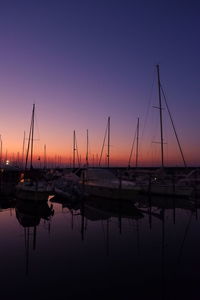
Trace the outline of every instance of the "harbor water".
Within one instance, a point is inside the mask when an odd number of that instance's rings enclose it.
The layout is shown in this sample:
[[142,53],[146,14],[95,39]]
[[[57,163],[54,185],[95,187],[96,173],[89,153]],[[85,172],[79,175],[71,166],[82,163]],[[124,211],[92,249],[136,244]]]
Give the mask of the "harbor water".
[[35,206],[31,204],[14,199],[7,199],[1,200],[0,220],[0,245],[1,269],[0,274],[2,299],[76,299],[81,297],[87,299],[198,299],[200,271],[200,241],[199,234],[200,230],[199,209],[193,204],[174,201],[170,199],[158,199],[167,204],[161,206],[159,201],[146,201],[135,203],[136,207],[127,207],[122,203],[118,206],[114,203],[108,205],[109,199],[92,199],[88,202],[84,201],[71,203],[55,197],[49,199],[47,203]]

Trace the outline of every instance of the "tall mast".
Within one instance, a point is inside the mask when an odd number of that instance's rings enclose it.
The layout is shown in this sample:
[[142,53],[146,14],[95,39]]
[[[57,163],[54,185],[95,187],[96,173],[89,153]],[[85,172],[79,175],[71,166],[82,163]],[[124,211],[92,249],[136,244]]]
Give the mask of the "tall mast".
[[107,157],[107,166],[109,169],[110,159],[110,117],[108,117],[108,142]]
[[107,153],[106,158],[107,162],[107,166],[109,169],[110,155],[110,117],[108,117],[108,120],[105,133],[103,143],[101,150],[101,152],[99,162],[99,166],[100,166],[103,153],[105,143],[106,139],[107,136],[108,145],[107,146]]
[[73,169],[75,169],[75,153],[76,149],[75,136],[75,129],[73,132]]
[[46,153],[46,143],[44,146],[44,168],[45,170],[47,166]]
[[33,159],[33,144],[34,130],[34,118],[35,108],[35,104],[33,104],[32,119],[32,126],[31,141],[31,155],[30,166],[31,170],[33,167],[32,163]]
[[158,88],[159,102],[160,118],[160,133],[161,149],[161,166],[164,167],[164,157],[163,140],[163,128],[162,115],[162,111],[161,94],[161,87],[160,78],[159,65],[156,65],[157,71]]
[[0,134],[0,169],[2,166],[2,139]]
[[87,140],[86,153],[86,164],[87,168],[89,164],[88,157],[88,153],[89,143],[88,130],[87,128]]
[[138,164],[138,156],[139,142],[139,119],[138,117],[137,126],[137,130],[136,145],[136,165],[135,165],[137,168]]
[[23,167],[24,160],[24,156],[25,142],[25,130],[24,132],[23,139],[22,152],[22,161],[21,159],[22,169]]
[[77,161],[79,169],[81,165],[81,156],[79,156],[78,149],[78,145],[76,135],[75,136],[75,148],[77,155]]
[[31,153],[30,168],[31,170],[33,167],[32,163],[33,153],[33,142],[34,126],[34,118],[35,104],[33,104],[32,114],[31,121],[30,129],[29,134],[28,143],[26,156],[25,167],[25,169],[26,171],[28,162],[29,150],[31,144]]

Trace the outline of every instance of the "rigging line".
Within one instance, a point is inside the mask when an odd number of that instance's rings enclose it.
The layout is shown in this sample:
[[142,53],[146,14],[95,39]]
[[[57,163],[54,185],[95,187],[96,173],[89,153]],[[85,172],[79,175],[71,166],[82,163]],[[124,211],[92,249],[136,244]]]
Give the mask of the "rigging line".
[[99,162],[99,166],[100,166],[102,157],[105,144],[106,136],[107,136],[108,126],[108,122],[107,124],[104,137],[103,143],[100,156]]
[[26,170],[27,169],[28,159],[29,154],[30,142],[32,130],[33,115],[33,111],[32,110],[32,114],[30,127],[28,141],[27,151],[26,154],[25,169]]
[[141,136],[143,139],[144,132],[146,127],[147,121],[147,120],[149,113],[151,105],[152,99],[153,89],[155,82],[155,71],[154,69],[154,74],[152,83],[150,91],[150,95],[149,97],[148,104],[145,116],[144,125],[142,130],[142,134]]
[[37,115],[35,112],[35,119],[34,117],[35,121],[35,128],[37,132],[38,136],[38,140],[40,140],[40,133],[38,123]]
[[133,150],[136,138],[137,129],[136,129],[133,142],[132,143],[131,151],[130,154],[128,163],[128,167],[130,168],[131,158],[132,158]]
[[35,104],[33,104],[33,108],[32,119],[32,126],[31,141],[31,156],[30,167],[32,170],[33,166],[32,164],[33,162],[33,145],[34,131],[34,124],[35,110]]
[[43,152],[41,150],[41,141],[40,143],[41,139],[40,132],[38,122],[37,115],[35,112],[34,123],[35,121],[34,129],[35,133],[34,135],[38,137],[34,139],[34,141],[38,141],[38,143],[35,143],[34,146],[36,150],[35,149],[35,153],[39,153]]
[[101,220],[102,229],[103,233],[103,237],[105,241],[106,240],[106,236],[104,227],[103,220]]
[[169,114],[169,115],[172,125],[176,139],[178,144],[179,150],[181,154],[181,156],[183,160],[184,166],[187,167],[187,166],[184,156],[181,145],[180,144],[180,143],[177,133],[174,123],[171,113],[169,109],[169,107],[167,101],[162,85],[161,86],[161,90],[163,95],[167,110]]

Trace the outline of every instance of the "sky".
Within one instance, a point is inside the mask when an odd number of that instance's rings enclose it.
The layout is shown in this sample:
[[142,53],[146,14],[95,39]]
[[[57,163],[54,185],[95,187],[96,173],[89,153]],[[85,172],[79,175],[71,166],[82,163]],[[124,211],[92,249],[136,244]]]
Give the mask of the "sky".
[[[73,133],[75,129],[79,154],[84,164],[86,153],[86,130],[89,134],[89,162],[94,165],[98,162],[102,146],[108,118],[110,115],[110,165],[127,165],[135,134],[138,117],[140,121],[139,134],[139,166],[160,164],[160,145],[159,110],[152,106],[158,106],[158,94],[156,64],[160,65],[160,78],[173,119],[186,161],[188,165],[199,165],[200,158],[199,119],[200,106],[199,95],[200,62],[199,58],[200,48],[199,32],[200,24],[200,2],[193,0],[189,1],[127,0],[104,1],[80,0],[67,1],[23,0],[0,0],[0,131],[3,148],[3,156],[6,152],[11,158],[22,152],[24,130],[28,137],[33,103],[35,103],[35,130],[34,153],[42,157],[45,144],[48,157],[58,157],[65,163],[71,162],[73,147]],[[164,165],[183,165],[168,114],[163,101]],[[106,139],[102,163],[106,162],[107,141]],[[135,165],[135,143],[131,165]]]

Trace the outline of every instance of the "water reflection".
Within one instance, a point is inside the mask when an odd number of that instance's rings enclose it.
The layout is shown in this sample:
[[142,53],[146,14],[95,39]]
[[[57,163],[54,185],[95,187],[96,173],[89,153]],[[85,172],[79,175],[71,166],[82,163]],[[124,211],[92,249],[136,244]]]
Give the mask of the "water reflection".
[[27,200],[16,199],[16,203],[15,207],[16,217],[19,223],[24,229],[24,236],[26,259],[26,268],[25,266],[26,272],[25,270],[26,275],[28,275],[29,269],[29,259],[31,238],[32,236],[32,249],[35,250],[36,248],[36,243],[37,227],[40,223],[40,220],[43,219],[47,221],[51,220],[50,219],[53,215],[54,214],[53,205],[50,206],[45,202],[25,201]]
[[35,227],[39,225],[41,219],[49,220],[52,215],[54,214],[53,205],[49,206],[46,202],[36,202],[28,201],[17,199],[16,202],[15,210],[16,212],[16,216],[19,222],[24,228]]
[[[54,196],[47,203],[35,204],[13,199],[0,201],[2,209],[0,213],[1,228],[0,233],[0,241],[4,248],[1,248],[2,264],[2,270],[7,270],[0,274],[3,292],[8,296],[3,299],[12,299],[17,296],[17,291],[21,299],[27,299],[27,293],[30,289],[33,292],[28,299],[63,299],[63,295],[67,295],[68,299],[83,297],[89,299],[135,299],[186,299],[197,299],[200,259],[199,260],[200,244],[199,235],[200,225],[198,215],[198,202],[186,200],[154,197],[141,197],[134,200],[135,206],[132,202],[112,201],[99,198],[91,198],[69,201]],[[9,290],[7,278],[11,278],[13,289]],[[16,214],[10,214],[10,210],[14,210]],[[23,291],[17,287],[23,286]]]

